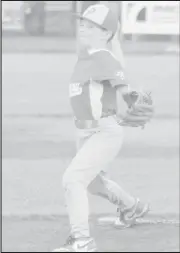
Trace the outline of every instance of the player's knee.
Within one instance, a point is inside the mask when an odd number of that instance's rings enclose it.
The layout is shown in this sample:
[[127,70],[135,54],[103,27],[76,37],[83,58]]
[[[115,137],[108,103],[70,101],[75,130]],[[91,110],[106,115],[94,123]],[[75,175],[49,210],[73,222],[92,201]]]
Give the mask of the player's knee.
[[92,184],[90,184],[87,189],[88,189],[88,192],[93,195],[96,195],[97,191],[96,188],[94,188]]
[[97,195],[101,192],[103,191],[104,187],[102,179],[99,175],[88,185],[88,189],[87,187],[89,193],[93,195]]
[[80,183],[82,186],[82,183],[84,187],[85,185],[82,179],[77,176],[79,175],[74,175],[74,173],[69,172],[65,172],[62,179],[62,185],[64,189],[69,189],[69,190],[73,188],[75,187],[73,186],[77,186],[77,188]]

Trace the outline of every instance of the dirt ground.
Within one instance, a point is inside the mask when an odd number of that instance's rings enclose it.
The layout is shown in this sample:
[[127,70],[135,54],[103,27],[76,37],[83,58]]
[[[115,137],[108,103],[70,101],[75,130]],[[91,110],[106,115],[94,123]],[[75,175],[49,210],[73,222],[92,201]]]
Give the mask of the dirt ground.
[[[149,202],[151,206],[151,211],[147,216],[144,224],[139,224],[134,228],[121,231],[116,229],[110,224],[103,225],[98,218],[102,218],[116,215],[116,211],[115,207],[104,200],[93,196],[89,196],[90,204],[90,212],[93,218],[91,222],[92,230],[92,234],[96,240],[100,251],[133,252],[165,252],[179,252],[179,163],[178,158],[129,158],[127,159],[117,159],[112,165],[110,169],[110,176],[123,187],[134,195],[145,201]],[[61,184],[62,174],[70,162],[69,158],[56,160],[52,159],[35,160],[7,159],[3,160],[3,203],[2,238],[3,252],[49,252],[53,249],[63,244],[69,232],[68,219],[66,213],[62,186]]]
[[[178,233],[179,227],[175,225],[162,224],[158,225],[143,225],[130,229],[124,230],[120,230],[109,227],[103,227],[96,225],[98,224],[92,221],[91,226],[92,232],[95,236],[99,250],[99,251],[104,252],[112,251],[115,252],[179,252],[179,242]],[[32,219],[28,220],[16,219],[3,219],[3,252],[50,252],[57,247],[64,243],[68,234],[68,224],[67,217],[61,217],[54,219]]]
[[[2,146],[3,150],[2,173],[2,212],[3,216],[2,237],[3,252],[48,252],[61,245],[68,235],[69,230],[61,181],[63,173],[75,153],[75,135],[67,94],[68,79],[76,57],[70,54],[44,55],[29,54],[29,55],[3,54],[3,82],[2,86],[3,95],[2,100],[3,107]],[[100,251],[149,252],[179,252],[179,107],[179,80],[178,57],[174,56],[156,55],[154,56],[127,56],[128,70],[129,81],[136,87],[140,85],[153,90],[156,108],[156,114],[154,119],[144,130],[136,129],[125,129],[125,140],[121,152],[110,168],[110,176],[130,192],[144,200],[150,202],[151,210],[147,217],[148,223],[140,224],[131,229],[119,230],[110,225],[101,226],[97,217],[114,216],[116,211],[114,206],[96,197],[90,196],[91,227]]]

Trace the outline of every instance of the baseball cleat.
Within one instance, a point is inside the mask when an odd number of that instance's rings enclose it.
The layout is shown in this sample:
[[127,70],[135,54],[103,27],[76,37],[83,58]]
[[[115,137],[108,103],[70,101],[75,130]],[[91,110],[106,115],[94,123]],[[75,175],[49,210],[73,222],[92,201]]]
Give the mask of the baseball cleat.
[[63,246],[52,251],[55,252],[97,252],[97,248],[94,239],[93,239],[89,237],[75,238],[71,236],[70,235],[66,242]]
[[124,208],[123,210],[119,208],[117,210],[118,215],[116,220],[115,221],[114,225],[118,228],[122,228],[122,229],[126,228],[131,227],[134,225],[135,225],[137,219],[143,218],[149,211],[150,209],[148,204],[141,203],[139,199],[137,199],[135,205],[131,208]]

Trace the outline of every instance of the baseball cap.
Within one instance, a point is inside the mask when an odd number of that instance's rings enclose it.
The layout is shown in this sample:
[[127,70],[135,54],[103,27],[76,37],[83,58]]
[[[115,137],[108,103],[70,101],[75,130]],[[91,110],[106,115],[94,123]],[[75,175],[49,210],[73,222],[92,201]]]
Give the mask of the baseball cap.
[[106,6],[102,4],[94,4],[96,5],[92,5],[87,8],[82,15],[78,14],[80,15],[76,14],[76,16],[77,18],[84,19],[93,23],[101,28],[105,29],[112,32],[114,34],[115,34],[118,26],[118,20],[116,16],[112,11],[111,9]]

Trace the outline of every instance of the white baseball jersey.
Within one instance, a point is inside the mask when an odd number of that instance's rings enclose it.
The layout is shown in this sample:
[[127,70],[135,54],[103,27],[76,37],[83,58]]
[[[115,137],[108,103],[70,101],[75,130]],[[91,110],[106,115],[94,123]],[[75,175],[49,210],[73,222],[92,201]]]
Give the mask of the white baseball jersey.
[[69,90],[70,100],[74,115],[78,119],[90,120],[94,119],[98,119],[105,115],[110,113],[115,115],[116,111],[116,86],[123,86],[127,85],[122,68],[119,62],[113,55],[110,51],[103,49],[101,50],[93,51],[89,53],[82,54],[78,59],[72,75]]

